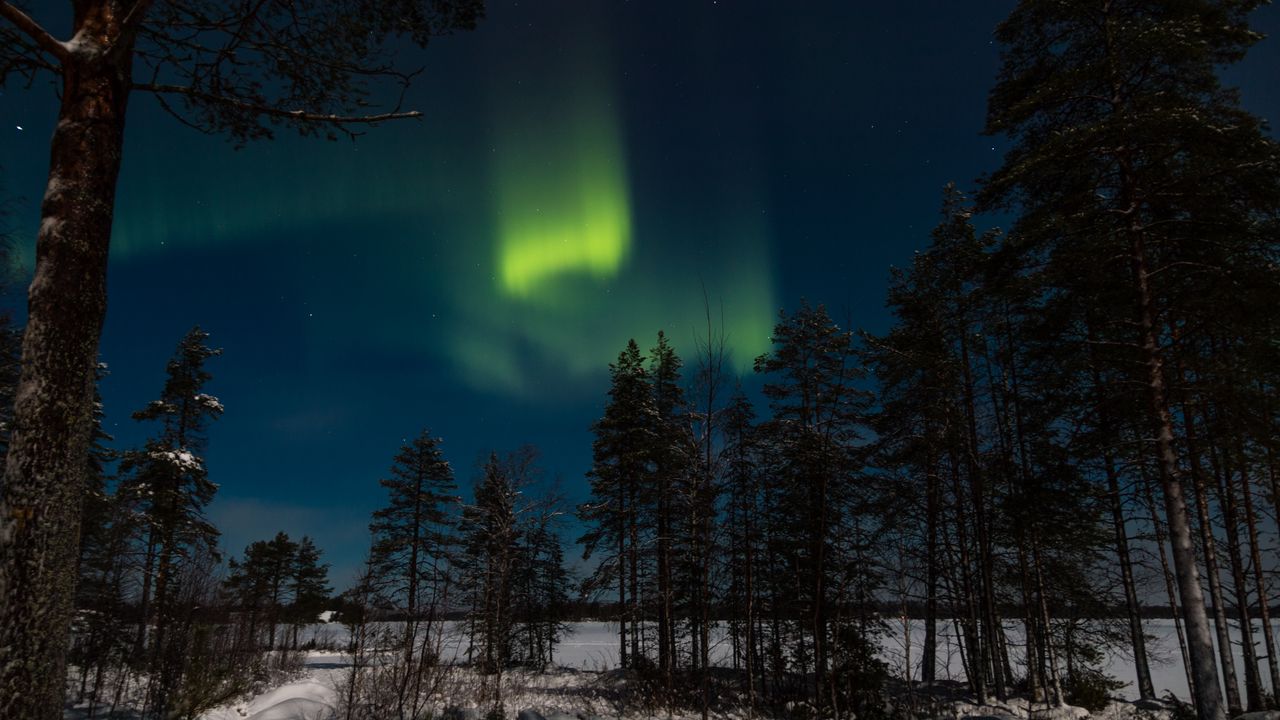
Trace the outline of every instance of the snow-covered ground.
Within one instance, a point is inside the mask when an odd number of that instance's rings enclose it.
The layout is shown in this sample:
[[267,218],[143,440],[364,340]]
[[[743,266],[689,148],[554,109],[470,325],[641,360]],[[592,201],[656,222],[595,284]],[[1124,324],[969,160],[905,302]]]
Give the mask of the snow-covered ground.
[[[603,622],[573,623],[573,632],[556,649],[555,660],[560,669],[544,675],[511,674],[506,707],[513,713],[522,708],[535,708],[545,713],[561,710],[611,716],[617,712],[605,697],[607,677],[601,672],[617,668],[617,625]],[[308,652],[305,677],[244,702],[206,713],[201,720],[320,720],[337,702],[337,692],[348,672],[348,656],[333,649]],[[1180,659],[1173,621],[1152,619],[1143,625],[1151,638],[1148,647],[1153,658],[1152,673],[1157,694],[1171,693],[1186,699],[1187,683]],[[908,651],[908,636],[914,676],[918,676],[918,658],[923,636],[923,623],[913,620],[906,629],[899,621],[881,641],[882,654],[893,672],[902,678]],[[948,661],[939,670],[940,678],[963,680],[960,657],[950,626],[940,626],[940,652]],[[300,641],[314,639],[319,647],[340,647],[347,641],[345,627],[335,624],[322,624],[305,627]],[[1124,657],[1112,657],[1107,672],[1130,684],[1116,694],[1129,699],[1136,699],[1132,660]],[[458,626],[447,628],[443,656],[460,659],[465,653],[465,642]],[[730,646],[723,628],[713,634],[713,662],[728,663]],[[1009,638],[1016,665],[1021,631],[1011,624]],[[461,670],[455,680],[464,696],[466,686],[477,681]],[[1238,672],[1241,648],[1235,647]],[[459,697],[458,703],[465,706],[466,697]]]

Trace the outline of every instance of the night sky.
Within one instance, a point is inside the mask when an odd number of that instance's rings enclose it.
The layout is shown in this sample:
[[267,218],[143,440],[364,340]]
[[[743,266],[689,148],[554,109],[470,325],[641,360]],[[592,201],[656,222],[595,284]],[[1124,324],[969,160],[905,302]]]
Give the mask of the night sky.
[[[279,530],[316,537],[343,587],[366,549],[368,514],[385,499],[378,485],[399,445],[425,426],[442,439],[461,486],[468,492],[481,454],[533,442],[573,503],[585,498],[591,422],[601,414],[609,363],[631,336],[648,348],[661,328],[688,358],[704,319],[703,288],[724,325],[739,370],[765,349],[777,311],[805,299],[824,303],[841,323],[881,332],[889,322],[883,304],[888,269],[927,244],[946,181],[968,188],[999,162],[1003,142],[980,134],[998,57],[991,31],[1014,4],[1009,0],[893,2],[496,1],[478,31],[445,38],[404,57],[427,66],[404,103],[426,119],[386,124],[351,143],[280,136],[236,151],[224,137],[202,135],[171,120],[146,94],[133,97],[118,197],[102,357],[111,370],[101,389],[117,448],[138,445],[151,430],[128,416],[158,394],[173,346],[191,325],[202,325],[226,354],[210,362],[210,386],[228,410],[211,429],[206,464],[221,490],[210,511],[232,553]],[[39,87],[0,94],[0,183],[16,210],[7,221],[27,264],[10,303],[21,318],[56,103],[51,89]],[[1280,40],[1268,40],[1228,75],[1254,113],[1280,123]],[[61,1],[37,0],[28,7],[59,36],[66,37]],[[1280,35],[1280,10],[1272,5],[1254,15],[1257,30]]]

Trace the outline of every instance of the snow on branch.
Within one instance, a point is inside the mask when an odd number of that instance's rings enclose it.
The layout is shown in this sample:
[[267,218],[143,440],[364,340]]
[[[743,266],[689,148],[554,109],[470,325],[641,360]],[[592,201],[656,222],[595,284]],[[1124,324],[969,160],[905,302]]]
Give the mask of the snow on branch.
[[153,450],[148,454],[152,459],[169,463],[181,471],[196,472],[203,470],[202,460],[184,448],[176,450]]
[[205,393],[201,393],[194,396],[194,400],[200,405],[216,413],[223,413],[225,409],[222,403],[214,396]]

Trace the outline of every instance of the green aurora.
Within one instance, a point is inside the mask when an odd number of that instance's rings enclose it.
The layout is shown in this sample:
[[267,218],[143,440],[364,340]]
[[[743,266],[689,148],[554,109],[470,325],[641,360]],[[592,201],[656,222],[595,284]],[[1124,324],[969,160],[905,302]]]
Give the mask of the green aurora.
[[[251,253],[264,242],[288,248],[294,274],[313,266],[310,307],[328,321],[307,323],[307,342],[315,348],[348,343],[447,361],[470,388],[542,401],[602,376],[630,337],[647,349],[664,329],[691,365],[710,313],[716,334],[723,332],[735,369],[747,373],[754,357],[767,350],[776,310],[768,229],[757,219],[762,193],[750,179],[711,196],[692,218],[661,216],[632,191],[625,129],[607,62],[581,63],[586,50],[572,48],[546,61],[555,67],[511,68],[496,74],[488,91],[433,108],[425,123],[391,124],[354,142],[327,143],[283,137],[233,153],[218,139],[150,131],[168,117],[143,118],[129,130],[138,139],[129,158],[113,243],[114,263],[143,262],[162,253]],[[342,298],[367,297],[379,310],[371,314]],[[335,236],[333,227],[357,228],[358,236]],[[332,258],[351,258],[334,269]]]

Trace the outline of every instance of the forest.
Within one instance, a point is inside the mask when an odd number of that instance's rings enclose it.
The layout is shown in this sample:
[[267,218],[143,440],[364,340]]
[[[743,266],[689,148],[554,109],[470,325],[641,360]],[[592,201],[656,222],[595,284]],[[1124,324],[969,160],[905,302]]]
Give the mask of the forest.
[[[942,187],[936,223],[908,264],[888,270],[889,330],[871,333],[816,299],[788,301],[751,373],[739,373],[713,297],[697,341],[678,349],[663,328],[640,328],[611,364],[592,439],[587,501],[571,505],[533,446],[494,449],[473,473],[458,473],[432,423],[463,408],[429,408],[400,451],[366,481],[384,502],[370,517],[367,559],[351,587],[334,587],[316,541],[271,530],[245,548],[224,548],[207,512],[219,489],[204,463],[210,425],[234,411],[213,395],[221,349],[199,326],[184,336],[131,417],[149,431],[144,445],[120,448],[104,428],[96,384],[110,369],[95,354],[102,317],[64,311],[78,273],[94,273],[64,250],[111,223],[57,199],[57,158],[73,173],[84,138],[55,136],[55,167],[39,241],[61,249],[42,253],[25,328],[8,315],[0,328],[0,395],[6,465],[0,492],[0,715],[12,718],[200,718],[305,675],[310,651],[342,658],[332,706],[303,709],[342,720],[516,716],[513,683],[559,672],[557,650],[583,622],[607,622],[617,666],[596,673],[616,717],[942,718],[963,716],[1074,719],[1088,715],[1216,720],[1279,708],[1280,660],[1275,629],[1280,465],[1280,146],[1221,76],[1261,38],[1248,24],[1258,1],[1206,0],[1160,3],[1022,0],[995,30],[1001,65],[988,97],[986,133],[1010,143],[998,168],[972,184]],[[98,17],[110,31],[166,49],[188,90],[156,82],[133,91],[188,96],[191,119],[244,140],[267,138],[274,123],[339,135],[362,118],[341,114],[368,70],[357,42],[333,41],[344,66],[297,65],[293,101],[342,96],[310,117],[278,110],[248,75],[212,81],[185,56],[209,51],[191,37],[223,31],[193,3],[157,3],[141,36],[119,17]],[[12,4],[0,1],[0,78],[21,77],[80,60]],[[418,16],[420,39],[473,25],[481,11],[464,2],[439,16]],[[1158,695],[1152,666],[1172,660],[1185,675],[1186,696]],[[1152,621],[1171,620],[1178,642],[1170,658],[1153,645]],[[1124,702],[1112,660],[1132,664],[1136,702]],[[321,648],[315,625],[342,626],[341,642]],[[882,648],[905,633],[905,662],[895,667]],[[269,56],[279,45],[253,33],[238,40]],[[372,12],[391,29],[401,1]],[[101,194],[104,169],[79,176]],[[345,11],[303,3],[330,22]],[[90,77],[77,92],[113,92]],[[950,672],[953,641],[962,673]]]

